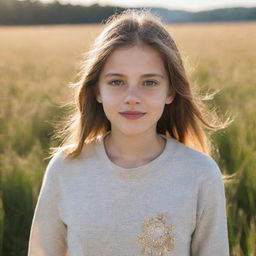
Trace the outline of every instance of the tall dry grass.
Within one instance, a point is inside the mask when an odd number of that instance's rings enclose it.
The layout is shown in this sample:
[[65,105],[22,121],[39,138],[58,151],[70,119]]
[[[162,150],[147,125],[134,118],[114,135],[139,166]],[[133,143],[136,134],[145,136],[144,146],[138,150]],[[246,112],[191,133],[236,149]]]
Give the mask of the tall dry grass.
[[[0,66],[0,176],[1,194],[0,201],[0,255],[26,255],[28,238],[32,215],[41,183],[43,173],[47,164],[46,156],[50,146],[57,142],[50,141],[53,130],[52,123],[68,113],[67,108],[59,109],[58,105],[71,99],[72,93],[67,84],[74,80],[79,67],[80,56],[89,46],[95,37],[102,29],[102,25],[60,25],[51,26],[0,27],[0,47],[1,51]],[[256,255],[256,177],[255,173],[256,145],[256,70],[255,66],[256,54],[255,48],[256,42],[256,23],[219,23],[217,24],[195,24],[169,25],[168,29],[176,40],[184,58],[190,78],[194,85],[200,87],[203,92],[215,90],[221,90],[209,105],[218,107],[220,115],[231,114],[235,117],[234,123],[227,129],[214,135],[214,140],[219,149],[219,155],[215,156],[224,174],[234,174],[234,180],[226,186],[227,208],[230,246],[231,256],[251,256]]]

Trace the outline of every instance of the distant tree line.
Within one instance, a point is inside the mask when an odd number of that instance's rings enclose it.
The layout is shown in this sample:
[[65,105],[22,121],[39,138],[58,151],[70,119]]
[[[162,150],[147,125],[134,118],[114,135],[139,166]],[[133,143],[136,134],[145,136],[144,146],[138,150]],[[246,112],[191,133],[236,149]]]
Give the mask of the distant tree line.
[[[43,3],[38,0],[25,0],[21,1],[15,0],[0,0],[0,25],[20,25],[43,24],[68,24],[91,23],[101,23],[113,14],[123,11],[126,8],[111,6],[101,6],[96,4],[89,6],[85,6],[66,4],[61,4],[56,0],[50,3]],[[170,10],[162,8],[148,8],[153,12],[162,16],[164,21],[168,23],[189,22],[208,22],[231,21],[249,21],[256,20],[256,8],[231,8],[217,9],[209,11],[193,12],[178,10]]]
[[160,14],[164,19],[168,23],[173,23],[196,22],[233,22],[248,21],[252,21],[256,20],[256,7],[249,8],[237,7],[233,8],[224,8],[204,11],[196,12],[191,12],[180,10],[171,10],[160,8],[152,8],[156,12]]
[[57,1],[50,3],[43,3],[39,1],[25,0],[26,1],[8,0],[0,0],[0,24],[4,25],[43,24],[62,24],[69,23],[73,24],[77,23],[100,23],[116,12],[124,10],[124,8],[121,8],[110,6],[103,7],[96,4],[88,7],[84,6],[75,5],[67,4],[61,4]]

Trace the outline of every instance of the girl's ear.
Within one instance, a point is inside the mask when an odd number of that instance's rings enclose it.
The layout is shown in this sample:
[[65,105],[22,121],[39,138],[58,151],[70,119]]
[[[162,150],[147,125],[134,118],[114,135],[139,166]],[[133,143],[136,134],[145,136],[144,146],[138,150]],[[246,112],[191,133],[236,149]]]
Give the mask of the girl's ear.
[[96,100],[100,103],[102,103],[101,95],[99,94],[96,95]]
[[96,100],[100,103],[102,103],[101,96],[99,94],[96,96]]
[[98,90],[98,85],[97,83],[95,92],[96,98],[96,100],[100,103],[102,103],[102,101],[99,89]]
[[166,103],[167,104],[171,104],[174,99],[175,93],[171,94],[169,94],[166,98],[165,104]]

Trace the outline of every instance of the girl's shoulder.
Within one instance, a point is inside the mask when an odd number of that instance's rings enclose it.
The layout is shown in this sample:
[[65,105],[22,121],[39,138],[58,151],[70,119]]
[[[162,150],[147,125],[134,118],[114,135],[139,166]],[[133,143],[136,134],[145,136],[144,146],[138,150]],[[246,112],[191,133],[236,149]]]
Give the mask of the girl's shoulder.
[[172,138],[168,138],[168,142],[171,143],[175,144],[175,152],[174,156],[176,162],[185,167],[186,170],[195,174],[196,175],[207,178],[208,179],[222,179],[222,174],[218,164],[217,163],[215,159],[211,156],[205,153],[188,146]]
[[67,153],[67,152],[71,152],[76,146],[76,144],[71,144],[60,147],[58,151],[52,156],[48,163],[46,170],[47,175],[52,176],[66,176],[64,175],[71,172],[69,171],[84,164],[84,162],[88,159],[97,158],[97,149],[98,143],[96,142],[92,142],[84,145],[82,149],[80,154],[75,158],[70,157]]

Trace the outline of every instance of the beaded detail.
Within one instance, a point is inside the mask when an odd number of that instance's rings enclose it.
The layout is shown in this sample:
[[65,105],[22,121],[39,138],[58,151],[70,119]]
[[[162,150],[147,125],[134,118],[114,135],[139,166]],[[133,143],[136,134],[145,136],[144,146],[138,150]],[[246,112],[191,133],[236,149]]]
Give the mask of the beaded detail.
[[142,255],[153,256],[165,256],[169,255],[169,253],[174,247],[175,236],[172,232],[175,227],[171,224],[167,224],[167,213],[157,213],[156,217],[145,217],[142,224],[142,228],[143,232],[137,236],[139,242],[143,244],[141,251]]

